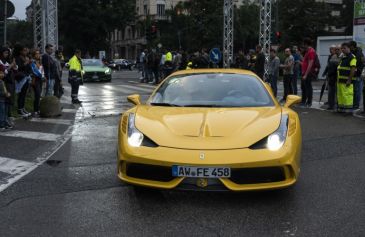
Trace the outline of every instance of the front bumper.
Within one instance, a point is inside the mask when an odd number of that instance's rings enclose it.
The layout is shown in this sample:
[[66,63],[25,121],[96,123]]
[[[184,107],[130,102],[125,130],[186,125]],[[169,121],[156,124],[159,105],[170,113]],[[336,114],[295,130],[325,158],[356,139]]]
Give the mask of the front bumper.
[[86,72],[83,76],[83,81],[85,82],[89,82],[106,81],[111,81],[112,77],[112,75],[110,74],[106,74],[103,72]]
[[[209,150],[205,151],[197,150],[188,150],[160,147],[155,148],[141,147],[137,149],[126,147],[118,149],[118,175],[120,179],[130,184],[162,189],[174,189],[214,191],[242,191],[272,189],[284,188],[293,185],[297,180],[300,170],[300,161],[301,147],[300,143],[295,146],[289,140],[280,152],[271,152],[265,149],[259,150],[244,149],[228,150]],[[172,165],[179,165],[208,167],[231,167],[231,178],[209,179],[173,177],[171,169]],[[205,153],[205,160],[200,160],[199,156],[201,152]]]

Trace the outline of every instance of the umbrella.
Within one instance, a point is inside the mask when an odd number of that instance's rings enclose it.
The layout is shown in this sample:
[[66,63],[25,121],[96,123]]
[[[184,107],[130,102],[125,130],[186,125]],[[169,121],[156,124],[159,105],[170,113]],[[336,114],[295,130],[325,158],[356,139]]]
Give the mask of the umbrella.
[[327,81],[328,83],[327,77],[323,84],[321,88],[320,97],[319,102],[321,102],[324,92],[327,86]]

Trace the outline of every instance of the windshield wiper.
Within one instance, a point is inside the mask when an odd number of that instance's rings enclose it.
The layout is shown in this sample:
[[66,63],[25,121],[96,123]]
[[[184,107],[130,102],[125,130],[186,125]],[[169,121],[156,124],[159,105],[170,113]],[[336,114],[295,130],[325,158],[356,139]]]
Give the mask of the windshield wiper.
[[174,107],[181,107],[181,105],[174,104],[168,103],[150,103],[150,105],[155,106],[164,106],[169,107],[167,106]]
[[189,104],[187,105],[181,105],[184,107],[210,107],[208,108],[215,107],[223,107],[222,105],[212,104]]

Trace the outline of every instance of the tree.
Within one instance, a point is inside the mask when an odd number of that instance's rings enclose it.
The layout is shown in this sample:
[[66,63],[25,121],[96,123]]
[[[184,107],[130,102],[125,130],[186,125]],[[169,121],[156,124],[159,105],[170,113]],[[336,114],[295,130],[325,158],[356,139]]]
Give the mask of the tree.
[[314,39],[318,36],[322,35],[326,35],[326,27],[333,22],[333,18],[331,15],[330,9],[326,3],[314,0],[292,1],[294,0],[279,0],[279,13],[280,27],[282,34],[282,39],[283,43],[288,45],[292,43],[297,43],[301,42],[304,37],[310,37]]
[[23,45],[27,47],[32,48],[33,46],[33,27],[32,23],[25,21],[20,21],[16,20],[18,21],[9,21],[7,25],[7,41],[11,43],[12,45],[19,44]]
[[258,4],[246,3],[239,8],[236,8],[234,14],[235,18],[234,25],[235,30],[234,33],[234,45],[235,51],[242,49],[242,50],[252,48],[254,48],[258,41],[259,33],[259,24],[260,10]]
[[66,53],[68,54],[72,54],[74,49],[79,48],[84,52],[88,52],[92,55],[96,55],[99,50],[104,50],[110,48],[110,43],[108,37],[109,33],[116,29],[122,29],[134,20],[135,12],[135,0],[90,0],[86,1],[82,0],[60,0],[59,2],[59,44],[63,46]]

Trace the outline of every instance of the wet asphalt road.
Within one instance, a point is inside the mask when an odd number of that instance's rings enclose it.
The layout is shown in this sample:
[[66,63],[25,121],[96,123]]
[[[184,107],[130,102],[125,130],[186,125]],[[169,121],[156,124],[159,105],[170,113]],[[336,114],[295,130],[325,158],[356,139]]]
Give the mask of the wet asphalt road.
[[[141,191],[120,182],[116,175],[116,151],[118,115],[130,106],[126,102],[126,95],[136,92],[144,94],[143,99],[154,87],[147,85],[139,86],[136,72],[115,73],[112,83],[88,83],[80,90],[80,97],[84,102],[82,107],[67,106],[67,100],[63,101],[68,111],[63,117],[65,124],[52,125],[45,123],[35,128],[35,122],[19,121],[18,126],[23,130],[29,129],[68,136],[55,153],[44,163],[0,193],[0,236],[254,236],[365,236],[365,121],[356,118],[313,109],[296,109],[300,115],[303,129],[303,146],[301,176],[298,183],[291,189],[265,192],[240,193],[183,192],[179,191]],[[40,158],[48,150],[54,148],[51,141],[39,141],[8,137],[4,138],[0,136],[0,156],[9,157],[30,161],[27,157]],[[22,145],[25,149],[10,149],[14,143]],[[76,120],[72,125],[66,123],[70,120]]]

